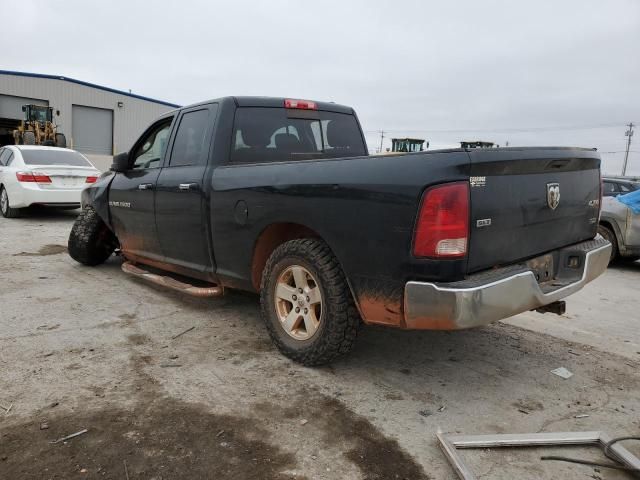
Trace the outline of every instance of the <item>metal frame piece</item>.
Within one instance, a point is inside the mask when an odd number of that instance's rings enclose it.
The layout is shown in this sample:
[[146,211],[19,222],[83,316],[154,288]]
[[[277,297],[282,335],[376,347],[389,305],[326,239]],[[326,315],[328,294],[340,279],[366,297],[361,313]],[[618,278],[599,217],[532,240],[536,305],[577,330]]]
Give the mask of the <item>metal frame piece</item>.
[[[476,477],[460,455],[458,449],[513,447],[555,446],[576,445],[596,445],[602,448],[613,439],[607,433],[596,431],[588,432],[569,432],[547,433],[514,434],[478,435],[446,435],[441,432],[437,432],[437,438],[444,453],[451,465],[462,480],[476,480]],[[616,443],[611,445],[609,451],[624,465],[630,468],[640,470],[640,460],[620,444]]]

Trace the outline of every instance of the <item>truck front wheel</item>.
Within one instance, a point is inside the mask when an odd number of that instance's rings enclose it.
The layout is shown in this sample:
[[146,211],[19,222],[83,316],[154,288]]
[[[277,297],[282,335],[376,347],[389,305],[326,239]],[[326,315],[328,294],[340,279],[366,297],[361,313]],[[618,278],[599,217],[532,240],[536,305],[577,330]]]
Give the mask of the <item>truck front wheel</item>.
[[114,251],[118,244],[116,237],[98,215],[96,211],[91,207],[87,206],[81,212],[73,225],[68,242],[68,251],[70,256],[75,260],[83,265],[92,266],[98,265],[104,263]]
[[355,341],[360,321],[359,315],[340,265],[325,242],[315,239],[297,239],[285,243],[276,248],[268,260],[263,273],[261,285],[261,312],[272,340],[284,355],[307,366],[315,366],[328,363],[337,356],[349,352]]

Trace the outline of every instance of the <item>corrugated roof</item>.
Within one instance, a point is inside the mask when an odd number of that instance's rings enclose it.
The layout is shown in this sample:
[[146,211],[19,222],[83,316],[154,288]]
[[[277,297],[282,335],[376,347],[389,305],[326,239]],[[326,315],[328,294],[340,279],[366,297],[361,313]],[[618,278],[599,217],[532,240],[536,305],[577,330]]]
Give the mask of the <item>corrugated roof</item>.
[[130,97],[142,100],[160,104],[175,108],[182,107],[179,105],[175,104],[135,94],[107,87],[79,80],[68,77],[56,75],[42,74],[26,72],[0,70],[0,74],[19,76],[37,78],[42,78],[66,81],[77,84]]

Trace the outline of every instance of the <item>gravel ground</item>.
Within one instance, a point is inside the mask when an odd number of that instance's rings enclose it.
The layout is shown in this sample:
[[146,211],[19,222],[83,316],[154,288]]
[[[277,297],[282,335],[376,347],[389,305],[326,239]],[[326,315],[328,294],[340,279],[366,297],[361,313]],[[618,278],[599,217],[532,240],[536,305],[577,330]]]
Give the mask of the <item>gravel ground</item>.
[[[562,317],[532,314],[477,330],[460,332],[407,332],[365,327],[353,353],[329,367],[308,369],[291,362],[274,350],[259,317],[257,296],[232,291],[221,299],[193,299],[146,284],[122,273],[118,257],[97,268],[83,267],[69,258],[64,247],[76,212],[31,211],[22,219],[0,219],[0,387],[0,404],[12,407],[7,415],[0,410],[0,479],[73,479],[77,478],[158,479],[206,478],[227,479],[456,479],[434,438],[438,429],[466,434],[603,430],[613,435],[638,434],[640,425],[640,354],[633,352],[638,338],[636,298],[628,280],[638,278],[634,266],[616,268],[580,293],[579,312]],[[542,454],[562,454],[602,460],[597,449],[484,450],[464,452],[479,479],[627,478],[624,473],[578,465],[539,461]],[[575,374],[565,381],[549,372],[562,365]],[[84,429],[88,432],[65,442],[49,442]],[[629,443],[627,448],[640,456],[640,445]],[[611,331],[598,332],[608,322],[615,326]],[[614,309],[601,298],[614,298]],[[618,286],[604,294],[610,283]]]

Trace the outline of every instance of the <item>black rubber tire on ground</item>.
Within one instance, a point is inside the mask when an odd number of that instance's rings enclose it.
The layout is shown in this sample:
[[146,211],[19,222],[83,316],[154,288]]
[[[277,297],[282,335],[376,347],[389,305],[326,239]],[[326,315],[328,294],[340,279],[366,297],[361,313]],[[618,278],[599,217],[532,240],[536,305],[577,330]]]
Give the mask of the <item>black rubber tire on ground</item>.
[[51,147],[55,146],[55,142],[52,140],[46,140],[43,142],[43,146],[47,146]]
[[[15,208],[11,208],[9,198],[5,188],[3,185],[0,189],[0,212],[4,218],[16,218],[20,216],[21,209]],[[4,201],[2,200],[4,196]]]
[[611,256],[609,261],[610,263],[615,260],[618,255],[618,251],[617,242],[614,232],[608,227],[604,225],[600,224],[597,229],[597,233],[601,235],[601,236],[612,244]]
[[639,260],[640,260],[640,257],[638,256],[621,256],[617,258],[621,261],[627,263],[633,263]]
[[66,148],[67,144],[65,135],[61,133],[56,133],[55,138],[55,146],[61,148]]
[[34,145],[36,144],[36,140],[35,133],[31,131],[25,131],[22,136],[22,143],[25,145]]
[[68,242],[68,251],[70,256],[75,260],[83,265],[92,266],[98,265],[103,263],[111,256],[118,244],[116,237],[113,233],[102,220],[91,206],[87,206],[81,212],[75,222],[71,231]]
[[[348,353],[354,345],[361,320],[345,277],[337,260],[326,243],[318,239],[299,239],[289,241],[276,248],[269,258],[264,269],[261,284],[261,314],[272,340],[282,353],[293,360],[307,366],[316,366],[329,363],[339,355]],[[322,295],[322,310],[318,329],[311,338],[304,340],[295,339],[284,330],[277,315],[275,303],[275,293],[280,274],[292,265],[299,265],[303,267],[317,279],[317,284]]]

